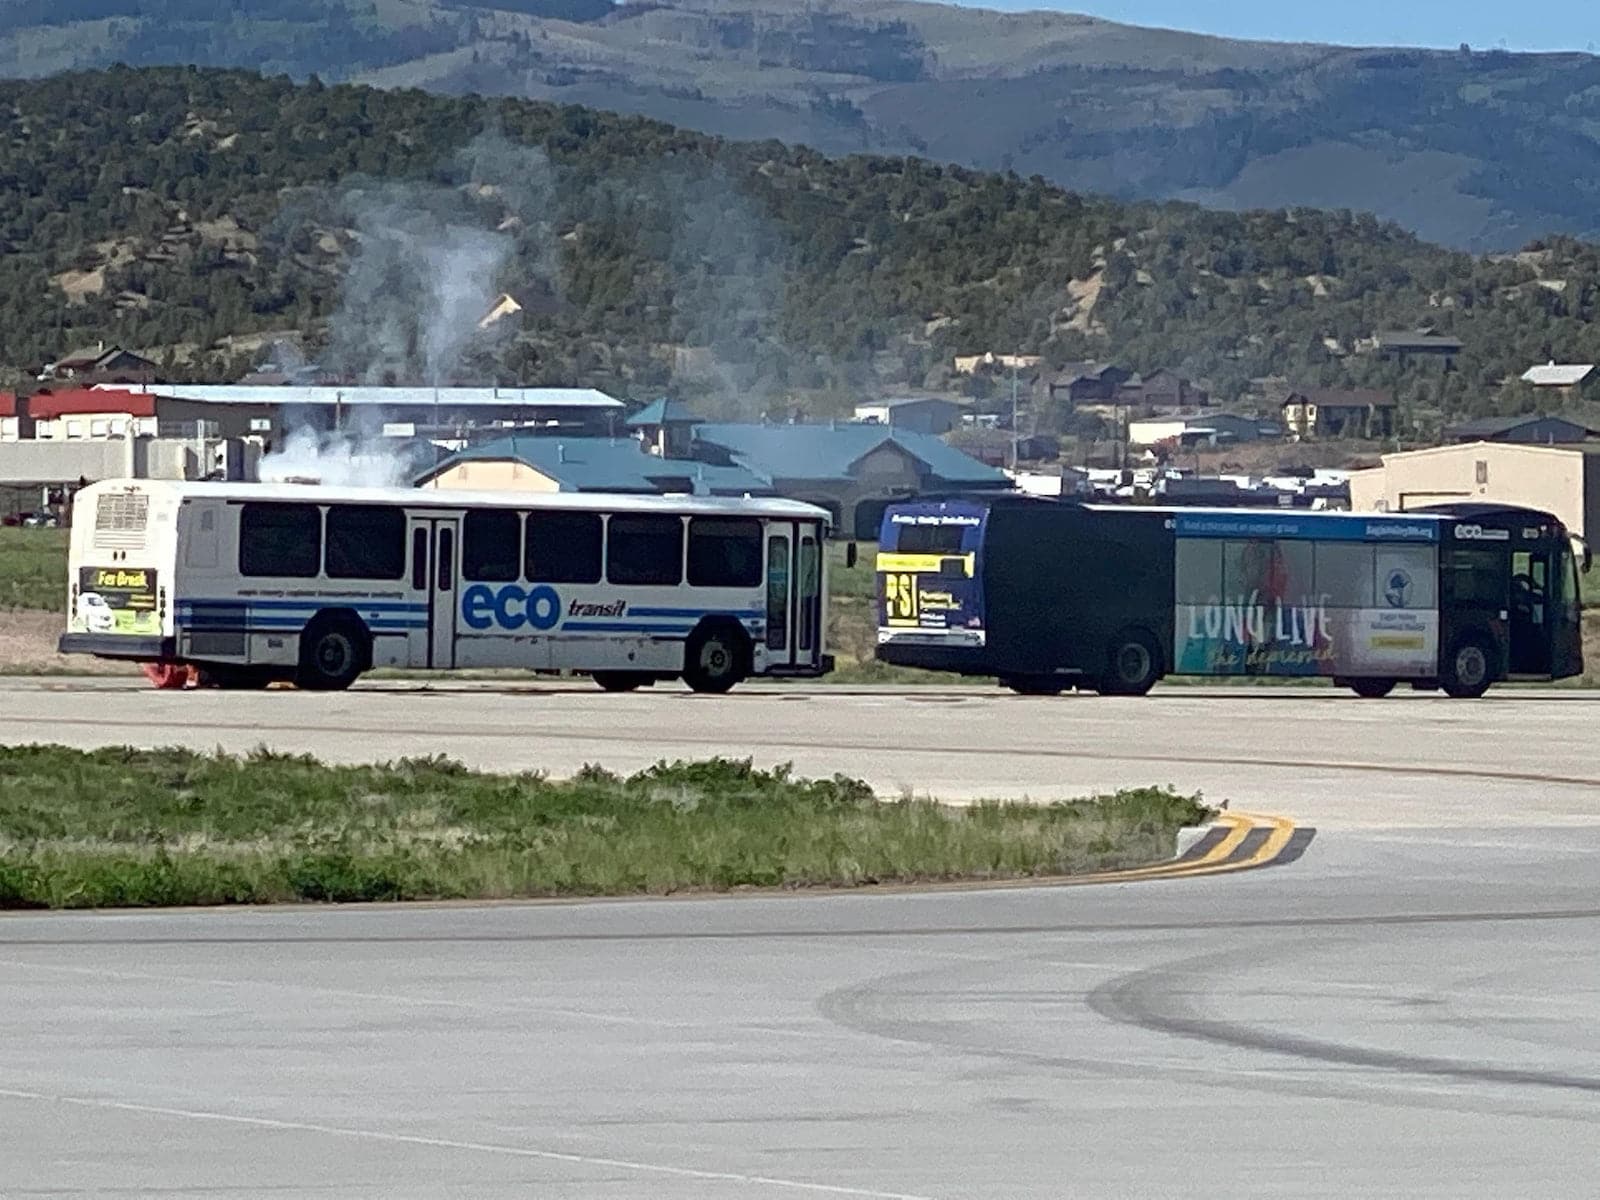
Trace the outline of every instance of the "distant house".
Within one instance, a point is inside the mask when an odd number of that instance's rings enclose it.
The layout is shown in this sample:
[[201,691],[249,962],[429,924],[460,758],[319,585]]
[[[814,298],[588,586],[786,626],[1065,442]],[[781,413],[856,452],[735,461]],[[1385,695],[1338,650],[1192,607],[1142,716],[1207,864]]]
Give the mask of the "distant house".
[[1594,364],[1558,364],[1552,361],[1546,364],[1532,367],[1523,373],[1520,379],[1538,389],[1575,395],[1596,379],[1596,368]]
[[633,438],[571,437],[518,435],[471,446],[425,470],[415,482],[423,488],[549,492],[610,492],[632,494],[775,495],[770,481],[742,467],[715,465],[687,459],[664,459],[648,452]]
[[1314,389],[1293,390],[1280,402],[1284,425],[1291,434],[1300,438],[1358,438],[1371,439],[1392,436],[1395,425],[1396,400],[1392,394],[1378,390],[1362,389]]
[[1439,334],[1430,328],[1412,331],[1385,331],[1377,333],[1370,342],[1380,357],[1404,362],[1415,357],[1441,360],[1449,366],[1464,348],[1462,342],[1454,337]]
[[1212,445],[1248,442],[1266,438],[1282,437],[1283,429],[1278,423],[1229,413],[1191,413],[1157,417],[1127,422],[1127,440],[1130,446],[1152,446],[1171,440],[1180,445]]
[[38,378],[48,381],[68,381],[85,386],[97,384],[151,384],[157,382],[158,363],[115,345],[107,346],[102,342],[94,346],[77,350],[46,366]]
[[1051,378],[1047,386],[1049,399],[1073,409],[1081,405],[1102,405],[1116,403],[1118,389],[1133,377],[1133,372],[1125,368],[1108,364],[1089,362],[1075,362],[1067,364]]
[[981,370],[1022,371],[1032,371],[1038,367],[1042,361],[1041,356],[1035,355],[1007,354],[996,354],[992,351],[979,355],[957,356],[953,359],[954,374],[971,375]]
[[1118,388],[1117,403],[1131,408],[1147,408],[1158,411],[1181,411],[1185,409],[1207,406],[1210,402],[1208,393],[1177,373],[1163,368],[1142,377],[1130,378]]
[[946,399],[913,397],[861,403],[854,407],[856,421],[889,426],[911,432],[941,435],[956,427],[965,406]]
[[989,467],[933,436],[883,426],[857,423],[764,425],[707,423],[695,427],[696,457],[741,466],[771,480],[779,495],[816,504],[834,513],[836,527],[847,536],[876,540],[884,508],[895,499],[927,492],[1010,489],[1010,480],[1002,471]]
[[1535,445],[1578,444],[1600,434],[1579,422],[1556,416],[1526,415],[1522,416],[1482,418],[1457,425],[1444,431],[1447,440],[1454,443],[1495,442]]

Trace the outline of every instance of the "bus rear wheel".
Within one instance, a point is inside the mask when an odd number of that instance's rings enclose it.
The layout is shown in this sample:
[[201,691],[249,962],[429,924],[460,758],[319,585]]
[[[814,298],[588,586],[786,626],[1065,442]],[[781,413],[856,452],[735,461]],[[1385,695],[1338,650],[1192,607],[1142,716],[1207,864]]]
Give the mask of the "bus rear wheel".
[[296,686],[308,690],[343,690],[349,688],[366,668],[370,658],[370,637],[355,617],[336,616],[314,618],[301,635],[299,664],[295,676]]
[[267,688],[274,680],[270,670],[258,667],[228,665],[199,668],[199,686],[227,690],[259,690]]
[[1448,654],[1440,680],[1440,686],[1451,698],[1479,698],[1486,692],[1491,682],[1491,650],[1485,639],[1476,635],[1469,635],[1456,641]]
[[1153,637],[1145,630],[1131,629],[1118,634],[1108,648],[1106,668],[1099,682],[1099,691],[1106,695],[1143,695],[1149,692],[1161,676],[1161,653]]
[[1028,696],[1055,696],[1061,694],[1066,688],[1066,683],[1052,676],[1042,675],[1004,676],[1000,681],[1002,685],[1018,694]]
[[618,671],[596,671],[592,676],[595,683],[603,690],[610,692],[626,692],[635,690],[652,682],[652,677],[646,673]]
[[1383,698],[1392,692],[1396,685],[1397,681],[1393,679],[1373,678],[1357,678],[1348,681],[1348,685],[1357,696],[1370,699]]
[[686,642],[683,680],[697,693],[724,694],[748,675],[751,649],[743,629],[733,625],[717,623],[700,626]]

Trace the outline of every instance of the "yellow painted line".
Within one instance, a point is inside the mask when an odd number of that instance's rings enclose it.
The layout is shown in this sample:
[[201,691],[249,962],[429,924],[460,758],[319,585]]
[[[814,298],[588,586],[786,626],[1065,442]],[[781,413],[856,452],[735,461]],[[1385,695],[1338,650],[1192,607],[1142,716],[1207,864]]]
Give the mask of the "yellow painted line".
[[[1293,822],[1283,818],[1235,812],[1222,812],[1213,824],[1230,826],[1227,835],[1205,854],[1197,859],[1159,863],[1141,867],[1071,877],[1063,882],[1080,883],[1129,882],[1228,873],[1265,865],[1273,861],[1288,845],[1296,829]],[[1227,861],[1251,833],[1264,827],[1271,830],[1261,846],[1247,858],[1231,862]]]

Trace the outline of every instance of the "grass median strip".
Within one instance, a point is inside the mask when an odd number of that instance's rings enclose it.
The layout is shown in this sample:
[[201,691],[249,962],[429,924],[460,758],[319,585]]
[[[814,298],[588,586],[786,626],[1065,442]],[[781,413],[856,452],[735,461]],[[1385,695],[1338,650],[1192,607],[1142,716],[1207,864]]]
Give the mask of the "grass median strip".
[[812,781],[731,759],[663,763],[626,779],[592,766],[570,779],[474,772],[447,758],[413,759],[377,766],[331,766],[307,757],[260,751],[244,757],[123,748],[88,751],[41,746],[0,749],[0,907],[85,907],[654,894],[758,888],[801,888],[959,880],[999,880],[1098,872],[1170,858],[1177,828],[1204,820],[1209,811],[1197,798],[1149,787],[1050,806],[994,802],[953,809],[923,799],[880,801],[864,783],[842,776]]

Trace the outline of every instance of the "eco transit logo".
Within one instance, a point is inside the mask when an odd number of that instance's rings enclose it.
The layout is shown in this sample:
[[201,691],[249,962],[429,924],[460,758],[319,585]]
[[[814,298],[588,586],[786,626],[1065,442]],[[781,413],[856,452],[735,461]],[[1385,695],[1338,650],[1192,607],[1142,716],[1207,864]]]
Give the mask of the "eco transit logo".
[[461,601],[461,616],[466,625],[475,630],[483,631],[495,626],[509,631],[527,627],[537,630],[549,630],[558,624],[562,615],[561,599],[555,589],[547,585],[537,585],[527,589],[514,583],[495,588],[476,583],[464,591]]

